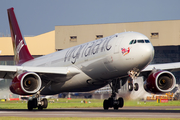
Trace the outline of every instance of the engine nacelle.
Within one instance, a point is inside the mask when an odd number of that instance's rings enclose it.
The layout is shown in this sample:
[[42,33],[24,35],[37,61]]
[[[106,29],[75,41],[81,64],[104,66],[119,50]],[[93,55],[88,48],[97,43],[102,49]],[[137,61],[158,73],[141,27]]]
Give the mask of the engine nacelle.
[[31,95],[35,93],[41,88],[41,83],[42,85],[41,79],[38,74],[31,72],[25,72],[23,73],[18,75],[13,78],[15,79],[13,79],[11,84],[10,87],[11,92],[19,95]]
[[164,93],[172,91],[175,87],[176,82],[176,78],[175,77],[171,72],[167,71],[158,70],[156,71],[151,73],[147,79],[144,84],[144,88],[147,92],[151,92],[156,94],[157,93]]

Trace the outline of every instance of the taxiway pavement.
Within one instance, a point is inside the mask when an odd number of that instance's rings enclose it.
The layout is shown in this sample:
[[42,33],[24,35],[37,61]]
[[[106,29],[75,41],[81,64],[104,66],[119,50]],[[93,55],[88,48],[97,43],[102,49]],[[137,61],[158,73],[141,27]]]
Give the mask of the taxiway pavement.
[[[164,106],[162,107],[125,107],[118,110],[108,109],[110,110],[104,110],[101,108],[73,108],[63,109],[65,108],[59,109],[47,109],[40,111],[37,110],[29,111],[25,109],[0,109],[0,117],[4,116],[8,116],[27,117],[34,117],[32,118],[41,117],[82,117],[117,117],[136,118],[180,118],[180,106]],[[178,109],[179,109],[179,110],[175,110]]]

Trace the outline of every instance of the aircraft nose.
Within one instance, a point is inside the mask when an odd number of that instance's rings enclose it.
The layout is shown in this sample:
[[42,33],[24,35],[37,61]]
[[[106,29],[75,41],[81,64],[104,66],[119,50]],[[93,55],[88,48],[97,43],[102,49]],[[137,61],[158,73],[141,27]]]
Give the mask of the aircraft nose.
[[148,65],[153,59],[154,57],[154,46],[153,48],[152,44],[146,44],[148,45],[143,45],[140,50],[141,54],[141,56],[139,60],[141,65],[144,66]]

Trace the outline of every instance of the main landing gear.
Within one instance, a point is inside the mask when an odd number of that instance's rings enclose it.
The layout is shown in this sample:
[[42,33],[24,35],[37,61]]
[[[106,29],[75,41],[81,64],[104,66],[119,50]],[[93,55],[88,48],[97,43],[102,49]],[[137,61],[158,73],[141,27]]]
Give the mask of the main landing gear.
[[122,97],[118,97],[120,98],[116,99],[116,93],[118,93],[118,88],[119,90],[121,85],[122,87],[120,80],[118,79],[116,79],[112,81],[112,86],[110,83],[110,86],[112,90],[112,94],[110,98],[109,99],[105,99],[103,103],[103,106],[104,110],[108,110],[108,109],[113,107],[115,110],[118,110],[118,108],[122,108],[124,104],[124,101]]
[[38,108],[38,110],[43,110],[43,108],[47,108],[48,104],[48,100],[45,98],[41,99],[40,97],[40,93],[44,88],[52,82],[50,80],[46,85],[46,86],[45,86],[40,90],[36,93],[35,98],[34,98],[31,100],[29,100],[27,106],[28,110],[33,110],[33,108]]
[[33,110],[33,108],[38,108],[38,110],[42,110],[43,108],[47,108],[48,104],[48,102],[46,98],[40,99],[40,97],[36,98],[31,99],[33,100],[29,100],[27,105],[28,109],[29,110]]

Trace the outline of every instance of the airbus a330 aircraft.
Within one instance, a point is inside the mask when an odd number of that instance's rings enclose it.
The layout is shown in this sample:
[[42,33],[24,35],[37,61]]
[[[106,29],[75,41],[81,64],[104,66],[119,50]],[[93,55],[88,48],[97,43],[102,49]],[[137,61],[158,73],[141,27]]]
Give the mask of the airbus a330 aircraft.
[[[152,60],[154,56],[154,49],[151,43],[148,38],[144,35],[140,33],[136,32],[126,32],[120,33],[73,47],[66,49],[47,55],[34,59],[31,55],[24,40],[22,36],[14,13],[14,8],[7,9],[8,15],[10,28],[13,45],[15,54],[15,59],[18,65],[12,66],[8,66],[0,65],[0,78],[13,79],[10,88],[11,92],[20,95],[36,95],[33,99],[28,101],[28,109],[31,110],[34,108],[42,109],[47,107],[48,104],[47,99],[40,99],[40,95],[52,95],[57,94],[63,92],[82,92],[94,90],[102,87],[110,83],[112,90],[112,96],[108,99],[104,100],[103,106],[105,110],[112,107],[116,109],[123,107],[124,102],[122,97],[116,99],[116,94],[121,87],[125,84],[128,79],[134,79],[138,76],[144,76],[145,84],[145,90],[155,93],[169,92],[173,89],[176,83],[176,79],[172,73],[168,71],[163,71],[163,69],[172,70],[179,70],[178,66],[180,63],[165,64],[153,65],[149,65]],[[133,84],[129,84],[129,90],[138,90],[138,83]]]

